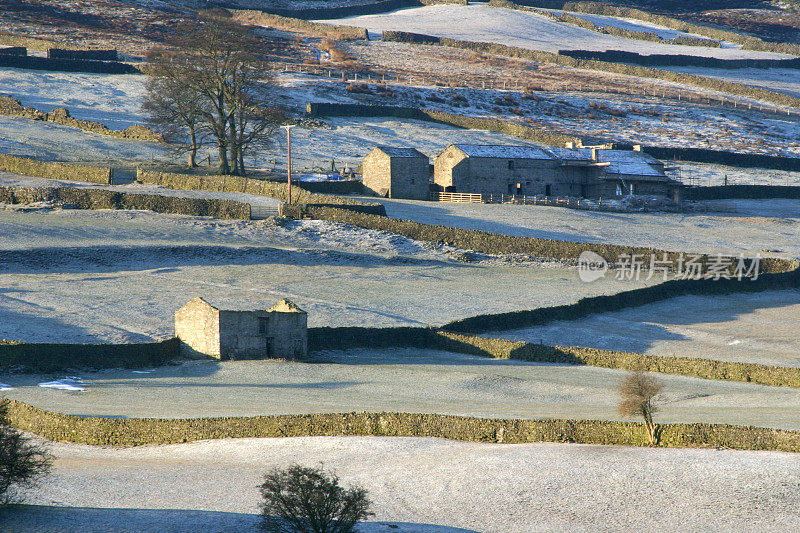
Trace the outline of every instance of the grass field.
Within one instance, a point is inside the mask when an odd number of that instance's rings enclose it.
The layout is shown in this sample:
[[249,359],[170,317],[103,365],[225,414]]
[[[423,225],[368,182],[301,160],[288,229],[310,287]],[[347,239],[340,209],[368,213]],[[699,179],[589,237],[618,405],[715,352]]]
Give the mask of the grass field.
[[32,506],[10,509],[4,514],[3,530],[80,533],[163,531],[174,533],[239,531],[258,532],[258,486],[268,468],[298,463],[337,470],[344,485],[359,484],[368,489],[377,514],[357,529],[361,533],[524,533],[550,531],[674,530],[679,531],[788,531],[800,528],[799,497],[794,489],[800,470],[796,455],[773,452],[633,448],[566,444],[504,445],[407,438],[315,437],[284,439],[244,439],[122,449],[56,444],[51,449],[56,457],[54,475],[29,499]]

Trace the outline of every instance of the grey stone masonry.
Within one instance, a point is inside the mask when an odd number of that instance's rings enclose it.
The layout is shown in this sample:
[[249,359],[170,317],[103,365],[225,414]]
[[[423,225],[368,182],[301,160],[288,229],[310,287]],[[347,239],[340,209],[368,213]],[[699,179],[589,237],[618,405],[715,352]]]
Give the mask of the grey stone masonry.
[[282,358],[290,359],[302,358],[307,355],[307,313],[288,300],[282,300],[268,310],[222,310],[201,298],[196,296],[175,312],[175,334],[180,339],[182,356],[208,356],[220,359]]
[[407,199],[428,200],[430,195],[430,165],[428,156],[415,149],[383,146],[378,146],[365,156],[362,165],[362,182],[365,188],[382,197]]

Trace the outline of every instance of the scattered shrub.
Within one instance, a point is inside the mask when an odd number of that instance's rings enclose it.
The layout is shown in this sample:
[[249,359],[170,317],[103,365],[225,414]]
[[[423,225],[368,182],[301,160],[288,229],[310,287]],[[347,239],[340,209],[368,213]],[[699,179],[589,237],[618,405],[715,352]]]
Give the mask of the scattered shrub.
[[268,473],[260,489],[264,501],[262,505],[263,525],[265,530],[274,533],[352,533],[357,523],[373,515],[369,510],[371,503],[367,496],[367,491],[360,487],[343,488],[339,484],[339,477],[334,473],[329,473],[320,468],[305,467],[295,464],[284,470],[275,468]]
[[9,424],[8,413],[9,400],[0,398],[0,507],[20,501],[22,497],[18,491],[18,487],[30,487],[49,472],[51,465],[51,460],[43,446],[34,443]]
[[370,89],[368,85],[364,83],[351,83],[346,86],[345,90],[350,93],[357,94],[366,94],[371,95],[375,93]]

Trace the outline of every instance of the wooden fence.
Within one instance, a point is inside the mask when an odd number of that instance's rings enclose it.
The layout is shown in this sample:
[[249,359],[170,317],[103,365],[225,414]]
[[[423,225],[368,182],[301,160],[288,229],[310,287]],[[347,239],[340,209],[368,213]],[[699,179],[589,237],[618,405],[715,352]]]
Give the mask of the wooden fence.
[[638,96],[650,96],[682,102],[711,105],[724,108],[753,110],[800,119],[800,110],[775,104],[768,104],[757,99],[734,95],[727,95],[710,89],[698,88],[689,89],[668,81],[649,81],[644,78],[636,78],[636,83],[628,82],[623,75],[609,75],[610,83],[599,77],[591,81],[565,81],[558,83],[528,82],[517,77],[485,76],[474,74],[464,74],[457,76],[439,75],[400,71],[395,72],[357,71],[323,66],[283,63],[276,63],[272,65],[275,70],[286,72],[297,72],[337,79],[349,83],[370,83],[398,85],[521,91],[530,91],[556,93],[599,93]]
[[433,199],[440,202],[459,203],[511,204],[524,205],[530,205],[553,206],[587,210],[597,210],[601,208],[602,200],[595,202],[580,198],[570,197],[537,196],[519,195],[497,194],[461,193],[445,192],[438,192],[433,194]]
[[442,202],[459,203],[485,203],[481,194],[463,193],[440,192],[435,194],[435,200]]

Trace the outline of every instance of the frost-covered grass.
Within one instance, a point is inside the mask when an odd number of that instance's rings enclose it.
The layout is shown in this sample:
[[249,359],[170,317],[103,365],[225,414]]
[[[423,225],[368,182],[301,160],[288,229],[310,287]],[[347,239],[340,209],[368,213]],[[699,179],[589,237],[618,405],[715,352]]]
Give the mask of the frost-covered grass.
[[436,5],[402,10],[386,14],[368,15],[338,19],[336,23],[364,27],[376,35],[385,30],[399,30],[472,41],[491,42],[531,49],[555,52],[561,49],[622,50],[647,54],[684,54],[727,59],[752,58],[777,58],[789,56],[766,52],[747,51],[731,48],[694,47],[628,39],[604,34],[558,22],[537,14],[482,5],[458,6]]
[[611,313],[604,313],[573,321],[560,321],[541,326],[508,331],[490,332],[483,335],[492,338],[506,338],[531,342],[570,346],[574,345],[651,354],[668,357],[674,356],[754,363],[781,366],[800,366],[800,341],[796,333],[800,327],[800,290],[787,290],[748,294],[738,294],[714,296],[686,296]]
[[55,72],[8,68],[0,68],[0,93],[9,95],[21,101],[22,105],[48,112],[55,108],[66,107],[75,118],[100,122],[112,129],[124,129],[135,124],[144,124],[145,117],[140,108],[145,91],[146,76]]
[[160,143],[122,139],[91,133],[49,122],[35,121],[25,118],[0,115],[0,152],[48,161],[68,161],[110,165],[121,164],[132,165],[154,161],[173,161],[177,158],[167,145]]
[[[694,37],[709,38],[701,35],[684,32],[641,20],[583,13],[558,10],[547,10],[558,14],[565,13],[587,20],[599,27],[613,27],[629,31],[634,31],[655,33],[664,39],[673,39],[677,37]],[[739,48],[733,43],[723,42],[723,47],[732,48]]]
[[696,208],[701,210],[685,213],[620,213],[585,211],[553,207],[491,204],[465,204],[377,199],[386,206],[387,216],[425,223],[480,230],[516,236],[527,236],[581,242],[596,242],[653,247],[659,249],[697,253],[744,253],[752,255],[760,252],[763,248],[776,249],[792,257],[800,256],[800,211],[797,200],[754,200],[698,202]]
[[749,68],[745,69],[719,69],[699,67],[665,67],[665,70],[669,70],[720,79],[753,86],[761,87],[800,98],[800,78],[796,69],[780,69],[776,68],[764,69]]
[[163,531],[188,533],[200,530],[257,532],[259,489],[264,471],[296,463],[314,467],[320,463],[339,474],[344,485],[364,485],[374,503],[376,515],[358,529],[362,533],[529,533],[533,531],[598,531],[691,530],[788,531],[800,529],[800,498],[793,488],[800,473],[800,463],[793,453],[637,448],[545,443],[518,445],[454,442],[436,439],[377,437],[312,437],[284,439],[242,439],[119,449],[55,443],[51,449],[56,458],[53,475],[29,499],[32,506],[6,510],[3,523],[19,530],[76,533]]
[[396,235],[316,222],[291,223],[284,228],[269,221],[227,221],[126,211],[0,211],[0,242],[6,251],[0,269],[0,338],[46,342],[133,342],[173,336],[173,312],[193,296],[202,296],[248,308],[266,308],[286,296],[308,311],[311,326],[423,326],[488,312],[500,312],[573,302],[587,295],[611,293],[639,286],[635,283],[611,280],[589,285],[579,283],[576,269],[533,263],[520,265],[504,262],[459,263],[448,251],[435,250]]
[[[618,386],[627,374],[623,371],[583,366],[543,365],[418,349],[366,349],[316,353],[312,362],[257,361],[195,362],[157,368],[151,374],[134,374],[130,369],[80,373],[86,390],[78,395],[65,390],[41,389],[42,375],[5,375],[1,378],[15,388],[5,395],[49,410],[80,415],[171,418],[343,412],[413,412],[501,418],[556,418],[617,420]],[[666,388],[659,400],[661,422],[704,422],[800,429],[796,413],[800,390],[666,375],[659,376]],[[213,403],[203,401],[213,389]]]
[[[741,168],[710,164],[681,161],[669,161],[668,166],[679,169],[674,174],[675,178],[689,185],[712,186],[719,186],[726,183],[726,177],[728,185],[765,185],[796,186],[800,185],[800,172],[758,168]],[[781,200],[772,205],[767,202],[752,201],[746,202],[755,206],[760,204],[768,209],[760,213],[775,216],[785,216],[775,214],[775,209],[780,210],[780,206],[791,207],[798,203]],[[787,216],[796,218],[800,217],[800,213],[794,213]]]

